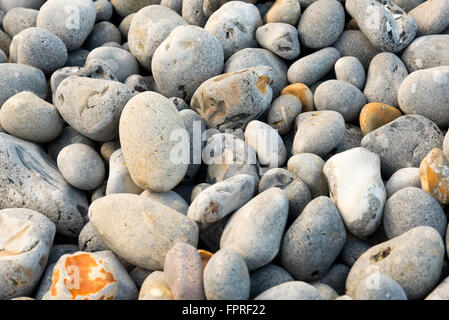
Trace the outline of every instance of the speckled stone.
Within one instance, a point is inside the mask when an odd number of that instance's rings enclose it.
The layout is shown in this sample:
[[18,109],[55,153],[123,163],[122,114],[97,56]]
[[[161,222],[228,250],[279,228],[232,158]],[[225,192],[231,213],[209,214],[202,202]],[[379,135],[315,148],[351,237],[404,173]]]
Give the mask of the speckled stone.
[[20,7],[10,9],[3,18],[2,24],[5,31],[8,35],[12,38],[19,33],[24,30],[31,27],[35,27],[38,13],[38,10],[28,8]]
[[419,169],[421,184],[423,190],[430,193],[434,197],[442,204],[446,204],[449,203],[449,161],[442,150],[434,147],[422,161],[419,167]]
[[339,59],[338,59],[334,66],[335,73],[336,75],[336,79],[347,82],[355,86],[361,90],[365,87],[366,76],[365,71],[362,64],[356,57],[349,56],[345,56]]
[[410,73],[420,69],[426,69],[440,66],[449,65],[449,56],[447,53],[449,50],[449,33],[445,34],[433,35],[418,37],[403,51],[401,58]]
[[294,281],[294,278],[284,269],[276,265],[272,264],[267,264],[267,265],[256,270],[250,273],[250,284],[251,282],[250,297],[251,299],[255,297],[269,289],[283,283],[287,282]]

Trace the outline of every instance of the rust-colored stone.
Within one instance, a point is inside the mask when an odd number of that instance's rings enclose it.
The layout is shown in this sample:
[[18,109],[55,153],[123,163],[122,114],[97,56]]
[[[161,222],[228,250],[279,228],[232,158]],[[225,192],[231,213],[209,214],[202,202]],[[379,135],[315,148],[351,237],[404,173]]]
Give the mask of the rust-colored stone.
[[210,259],[213,255],[211,252],[204,250],[199,249],[198,252],[200,256],[202,263],[203,271]]
[[360,127],[362,131],[363,135],[365,135],[374,130],[396,119],[403,114],[397,109],[389,105],[381,103],[368,103],[362,108],[359,119],[360,123]]
[[312,90],[310,90],[308,86],[302,83],[294,83],[292,84],[287,86],[281,91],[281,95],[286,94],[290,94],[294,95],[301,101],[302,107],[302,112],[314,111],[315,109]]
[[441,204],[449,204],[449,161],[446,157],[441,149],[433,148],[429,153],[422,161],[419,168],[421,184],[423,190],[428,192],[437,199]]

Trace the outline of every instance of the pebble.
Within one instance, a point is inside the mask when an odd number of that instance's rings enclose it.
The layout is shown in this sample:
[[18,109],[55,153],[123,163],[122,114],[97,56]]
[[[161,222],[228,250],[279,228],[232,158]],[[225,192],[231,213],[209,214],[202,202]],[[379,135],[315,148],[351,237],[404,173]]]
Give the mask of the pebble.
[[298,115],[295,121],[296,132],[293,144],[292,152],[293,154],[306,153],[312,153],[322,157],[327,154],[338,145],[345,132],[345,123],[341,114],[335,111],[327,110],[321,110],[323,111],[305,112]]
[[364,94],[355,86],[346,82],[338,80],[329,80],[320,84],[315,91],[314,96],[314,103],[317,110],[332,110],[341,114],[346,122],[352,122],[358,117],[363,106],[365,105],[366,101]]
[[39,143],[43,143],[51,141],[57,138],[62,131],[64,123],[56,108],[52,105],[31,92],[23,91],[10,98],[5,102],[0,110],[0,123],[3,129],[10,134],[19,138]]
[[111,42],[121,43],[121,33],[119,29],[115,25],[108,21],[103,21],[94,25],[92,30],[85,42],[84,46],[89,50],[93,50],[96,48],[100,47],[105,44]]
[[340,254],[340,258],[345,265],[352,267],[361,255],[371,247],[371,245],[365,241],[351,235],[348,235],[346,242]]
[[160,271],[154,271],[146,278],[141,287],[139,294],[138,300],[174,300],[173,294],[170,290],[166,281],[164,272]]
[[426,156],[422,161],[419,167],[419,171],[422,189],[430,194],[438,200],[441,204],[445,204],[449,203],[449,161],[442,150],[434,147]]
[[185,200],[179,195],[175,192],[170,190],[162,193],[158,192],[153,192],[146,189],[141,195],[141,196],[149,198],[158,202],[175,210],[180,213],[186,215],[189,208],[189,206]]
[[398,191],[389,198],[386,203],[383,215],[383,224],[385,232],[389,239],[396,237],[404,233],[413,228],[420,226],[428,226],[433,228],[441,234],[442,238],[446,234],[447,222],[446,216],[441,206],[435,198],[430,194],[416,187],[408,187]]
[[424,299],[427,300],[448,300],[449,298],[449,292],[448,288],[449,286],[449,277],[447,278],[446,278]]
[[323,172],[323,168],[325,163],[323,159],[316,155],[311,153],[301,153],[291,157],[287,163],[287,167],[289,171],[293,173],[301,180],[306,184],[310,192],[312,199],[321,196],[326,196],[329,194],[327,182]]
[[252,299],[269,289],[276,286],[286,282],[294,281],[294,278],[284,269],[279,266],[272,264],[267,264],[267,265],[256,270],[250,273],[250,281],[251,285],[250,290],[250,298]]
[[339,296],[333,288],[325,284],[321,283],[318,283],[313,285],[318,292],[320,296],[321,300],[334,300]]
[[38,9],[44,4],[45,0],[2,0],[0,3],[0,7],[2,10],[7,12],[14,8],[19,7]]
[[370,150],[378,154],[381,160],[382,173],[388,178],[399,169],[409,167],[419,167],[422,159],[434,148],[441,147],[444,138],[441,132],[435,123],[423,116],[419,115],[405,115],[369,133],[362,139],[361,146]]
[[128,35],[131,23],[133,18],[135,17],[136,13],[133,13],[128,15],[120,22],[119,29],[122,35],[122,37],[125,41],[126,40],[128,39]]
[[[185,242],[196,247],[198,239],[198,228],[193,221],[174,210],[151,199],[131,194],[112,194],[95,201],[89,208],[89,216],[90,220],[103,237],[109,248],[129,263],[150,270],[162,270],[166,253],[178,242]],[[112,229],[111,224],[115,225]]]
[[8,58],[4,52],[4,51],[0,49],[0,63],[6,63],[8,62]]
[[424,116],[435,122],[439,127],[445,127],[449,125],[449,116],[446,111],[446,107],[449,102],[449,66],[442,66],[422,70],[418,70],[412,73],[404,79],[400,86],[398,93],[398,100],[400,108],[405,114],[419,114]]
[[227,223],[220,240],[220,249],[232,249],[239,253],[245,261],[250,271],[254,270],[271,262],[279,252],[282,237],[288,216],[288,199],[285,191],[275,187],[267,190],[259,194],[234,213]]
[[234,211],[239,209],[252,198],[255,192],[255,182],[252,176],[245,174],[239,174],[217,183],[216,183],[200,192],[194,199],[188,209],[187,216],[198,224],[201,229],[205,229],[213,223],[222,219]]
[[297,0],[276,0],[275,2],[268,11],[264,17],[264,23],[285,23],[289,24],[293,26],[297,26],[301,12],[300,2]]
[[394,53],[384,52],[375,56],[372,60],[369,67],[365,87],[363,92],[368,102],[375,102],[388,104],[394,107],[398,107],[398,92],[401,85],[404,80],[408,75],[407,69],[402,61]]
[[345,56],[337,60],[334,67],[335,72],[337,80],[343,81],[353,85],[357,87],[358,89],[363,90],[365,85],[366,77],[365,71],[362,64],[356,57],[349,56]]
[[402,116],[402,114],[399,110],[392,106],[382,103],[371,102],[365,105],[361,110],[359,119],[361,131],[365,135],[372,131],[373,131],[382,126],[385,125]]
[[4,300],[22,296],[30,295],[38,283],[41,276],[44,271],[55,234],[56,229],[54,224],[46,217],[40,213],[34,210],[18,208],[0,210],[0,229],[1,239],[0,280],[2,284],[0,290],[0,298]]
[[167,284],[171,291],[175,300],[205,300],[205,297],[203,285],[203,267],[201,258],[195,247],[185,243],[179,242],[172,247],[166,254],[164,266],[164,274]]
[[308,86],[311,86],[332,70],[336,61],[340,58],[340,54],[338,50],[332,47],[328,47],[320,50],[301,58],[292,64],[288,69],[287,76],[290,83],[302,83]]
[[[224,64],[223,48],[217,38],[206,30],[196,26],[180,26],[174,29],[155,51],[152,60],[152,73],[155,81],[160,91],[164,96],[171,97],[178,97],[185,100],[189,100],[201,84],[208,79],[218,75],[222,72]],[[167,70],[172,70],[172,72],[167,72]]]
[[58,168],[65,180],[74,187],[83,190],[94,190],[102,184],[105,176],[105,167],[102,159],[96,151],[90,147],[84,144],[79,143],[67,146],[60,151],[57,158],[57,162]]
[[287,73],[288,68],[285,62],[280,58],[268,50],[260,48],[247,48],[239,51],[232,55],[226,62],[224,66],[224,73],[239,71],[243,69],[263,66],[270,67],[270,86],[273,92],[273,98],[277,97],[283,88],[288,84]]
[[[226,129],[242,129],[252,120],[258,117],[269,108],[272,98],[273,93],[270,85],[271,79],[271,68],[267,67],[258,67],[254,68],[249,68],[238,71],[230,72],[214,77],[202,83],[193,95],[191,102],[191,108],[199,113],[208,128],[216,128],[223,132]],[[231,90],[227,89],[231,86]]]
[[449,27],[449,3],[444,0],[434,0],[430,1],[426,1],[409,11],[408,15],[413,18],[413,19],[417,25],[417,36],[429,35],[434,34],[438,34],[442,33],[445,29]]
[[437,284],[441,271],[444,255],[444,244],[439,233],[433,228],[426,226],[421,226],[412,229],[397,237],[372,247],[368,250],[355,262],[350,271],[346,284],[346,292],[349,296],[354,297],[358,288],[367,275],[374,273],[380,273],[390,278],[398,283],[403,289],[410,300],[424,298]]
[[363,138],[363,134],[360,128],[360,127],[350,124],[346,124],[345,134],[335,150],[336,153],[344,152],[353,148],[360,147],[362,138]]
[[216,252],[209,261],[204,270],[204,289],[207,300],[248,300],[250,293],[250,278],[248,269],[242,257],[235,251],[229,248],[225,248]]
[[403,168],[396,171],[385,184],[386,189],[387,193],[387,198],[391,197],[395,193],[400,190],[405,188],[412,187],[421,188],[421,183],[420,179],[419,168],[413,167],[415,168]]
[[290,282],[285,282],[269,289],[263,292],[253,300],[321,300],[321,297],[317,289],[311,285],[305,282],[301,281],[288,281]]
[[324,166],[323,171],[329,185],[330,197],[335,203],[342,217],[349,232],[357,236],[364,237],[368,236],[374,233],[380,224],[386,199],[386,191],[381,177],[380,168],[380,159],[378,155],[364,148],[359,147],[335,155],[328,160]]
[[91,60],[98,59],[103,60],[111,69],[113,73],[117,78],[118,81],[123,82],[133,75],[137,75],[139,72],[139,65],[136,59],[132,54],[125,50],[119,48],[109,47],[98,47],[90,52],[87,57],[86,62],[93,61]]
[[354,296],[355,300],[407,300],[407,296],[403,289],[398,283],[387,276],[379,273],[372,273],[363,280],[358,287]]
[[224,54],[224,59],[228,58],[238,51],[245,48],[257,47],[257,42],[255,36],[256,29],[262,25],[262,20],[259,12],[256,6],[250,3],[246,3],[241,1],[230,1],[223,5],[210,16],[205,25],[204,29],[216,37],[220,42],[223,48]]
[[181,13],[178,12],[178,14],[181,14],[184,19],[191,24],[197,26],[204,27],[208,19],[208,17],[203,10],[203,5],[205,1],[201,0],[182,0],[182,6]]
[[12,39],[16,35],[27,28],[36,27],[36,23],[38,12],[38,10],[27,8],[20,7],[16,7],[8,11],[4,17],[2,23],[5,31]]
[[440,66],[449,65],[449,57],[447,53],[449,49],[449,34],[441,34],[437,35],[422,36],[414,40],[403,52],[401,58],[410,73],[422,69],[427,69]]
[[138,74],[132,74],[125,80],[124,84],[131,88],[131,91],[132,89],[134,95],[147,91],[154,91],[152,85],[152,84],[147,77],[144,77]]
[[[130,51],[138,60],[142,66],[151,71],[152,57],[159,46],[168,36],[172,30],[179,26],[189,24],[185,20],[174,11],[166,7],[158,5],[142,5],[142,7],[132,19],[128,34],[128,42]],[[157,2],[153,0],[144,1],[147,2]]]
[[270,51],[284,59],[289,60],[294,59],[298,57],[300,53],[300,48],[299,37],[297,29],[291,25],[287,23],[268,23],[256,29],[256,38],[258,43],[264,48]]
[[[96,17],[96,9],[93,1],[79,0],[48,0],[40,9],[37,18],[37,27],[48,30],[63,41],[69,52],[80,48],[93,30]],[[58,20],[54,18],[58,16]],[[79,17],[83,17],[82,21]]]
[[302,83],[293,83],[283,88],[281,92],[281,95],[287,94],[291,94],[297,97],[301,102],[302,108],[302,112],[315,111],[314,100],[313,94],[309,87]]
[[267,116],[267,123],[273,127],[280,135],[284,135],[290,132],[293,128],[295,119],[302,110],[302,105],[301,100],[292,94],[284,94],[273,100]]
[[415,37],[417,30],[417,25],[414,21],[413,18],[390,0],[379,2],[375,0],[348,0],[345,4],[347,12],[353,17],[360,29],[374,46],[381,50],[395,53],[404,49]]
[[293,173],[283,168],[272,168],[263,175],[258,186],[259,193],[263,192],[268,189],[275,187],[284,190],[287,195],[289,206],[289,215],[288,220],[292,222],[299,216],[305,207],[311,200],[311,194],[306,184]]
[[112,141],[106,142],[102,144],[101,143],[100,153],[104,161],[109,164],[109,161],[112,154],[117,150],[121,148],[120,141],[118,140],[114,140]]
[[49,158],[39,146],[4,133],[0,133],[0,208],[26,208],[38,211],[50,219],[56,226],[58,233],[71,238],[77,237],[83,226],[87,215],[88,205],[86,196],[78,190],[71,187],[64,179],[56,167],[54,161]]
[[88,51],[84,49],[79,49],[68,53],[68,57],[65,66],[70,66],[83,67],[86,61],[89,51]]
[[48,153],[51,158],[56,161],[60,151],[65,147],[71,144],[78,143],[82,143],[87,145],[93,148],[96,148],[95,142],[88,138],[84,136],[69,126],[65,126],[62,130],[61,134],[54,140],[49,144]]
[[[330,287],[334,290],[339,294],[344,294],[345,290],[345,285],[346,281],[350,268],[343,264],[338,263],[334,263],[321,279],[320,279],[318,283],[325,284]],[[345,246],[346,244],[348,242],[345,242]]]
[[96,22],[101,21],[108,21],[112,18],[113,12],[113,7],[110,1],[106,0],[97,0],[94,2],[96,9]]
[[319,0],[312,3],[302,14],[299,21],[298,28],[299,37],[302,44],[309,48],[318,49],[331,46],[339,37],[343,31],[345,22],[345,11],[343,6],[336,0]]
[[[338,211],[333,202],[327,197],[322,196],[310,201],[301,214],[288,229],[283,237],[280,254],[283,267],[293,275],[295,279],[308,282],[318,280],[323,277],[339,254],[344,245],[346,237],[345,227]],[[297,246],[298,242],[303,245]]]
[[103,238],[99,232],[95,227],[92,222],[87,222],[84,226],[79,235],[78,242],[79,250],[87,252],[95,252],[100,251],[109,250],[109,248],[106,244]]
[[[172,155],[172,148],[180,144],[171,138],[175,134],[187,134],[183,121],[174,105],[166,98],[156,92],[144,92],[132,98],[125,107],[120,118],[120,139],[123,153],[128,169],[133,180],[140,188],[160,192],[171,190],[183,179],[188,167],[187,163],[176,155]],[[183,144],[182,149],[185,155],[185,148]]]

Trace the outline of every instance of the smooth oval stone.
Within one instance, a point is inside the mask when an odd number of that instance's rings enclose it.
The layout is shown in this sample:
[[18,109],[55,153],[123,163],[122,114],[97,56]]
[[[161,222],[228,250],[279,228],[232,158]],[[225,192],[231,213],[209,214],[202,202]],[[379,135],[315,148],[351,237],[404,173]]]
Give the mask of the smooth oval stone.
[[203,0],[182,0],[182,6],[181,13],[178,12],[178,14],[181,14],[184,19],[191,24],[200,27],[204,27],[208,19],[203,10],[203,6],[204,2]]
[[402,116],[401,112],[397,109],[391,106],[381,103],[377,103],[373,102],[365,105],[362,110],[359,117],[360,127],[362,131],[363,135],[365,135],[372,131],[373,131],[382,126],[389,123],[394,120]]
[[425,226],[421,226],[412,229],[397,237],[372,247],[363,254],[355,263],[351,269],[346,284],[347,294],[351,296],[355,296],[357,289],[365,278],[371,273],[379,272],[397,282],[404,290],[409,300],[413,300],[425,297],[437,284],[441,272],[444,254],[444,244],[439,233],[435,229]]
[[304,112],[297,116],[295,125],[296,131],[292,151],[293,154],[306,153],[312,153],[322,157],[329,153],[333,149],[337,146],[344,135],[345,131],[345,123],[343,118],[338,112],[329,110],[324,110],[322,111]]
[[79,49],[68,53],[68,57],[65,66],[72,66],[83,67],[86,61],[89,51],[88,51],[84,49]]
[[420,179],[419,168],[402,168],[395,172],[386,183],[385,185],[387,193],[387,198],[391,197],[395,193],[400,190],[405,188],[412,187],[421,188],[421,183]]
[[185,200],[179,195],[175,192],[170,190],[170,191],[159,193],[146,190],[140,195],[157,201],[164,205],[169,207],[178,212],[186,215],[189,208],[189,206]]
[[272,103],[267,116],[267,123],[273,127],[279,134],[283,135],[289,133],[293,129],[294,121],[297,116],[302,110],[302,105],[301,100],[292,94],[283,94],[274,100]]
[[283,88],[281,95],[288,94],[294,95],[295,96],[301,101],[302,109],[303,112],[314,111],[315,109],[313,95],[312,91],[305,84],[299,83],[293,83]]
[[268,11],[264,17],[264,21],[267,23],[285,23],[289,24],[293,26],[297,26],[301,12],[300,2],[297,0],[276,0],[275,2]]
[[164,274],[167,284],[176,300],[205,300],[203,284],[203,268],[200,256],[196,248],[188,244],[180,242],[176,244],[167,252],[164,267]]
[[288,199],[285,191],[278,188],[271,188],[256,196],[233,214],[227,223],[220,240],[220,249],[232,249],[239,253],[244,259],[249,270],[251,271],[270,263],[278,253],[288,215]]
[[192,191],[190,200],[192,204],[193,202],[200,193],[206,189],[211,186],[211,184],[205,183],[200,183],[195,186]]
[[131,194],[112,194],[97,200],[89,206],[89,216],[90,220],[103,237],[107,245],[122,258],[135,265],[150,270],[162,270],[166,253],[176,242],[185,242],[196,247],[198,239],[198,228],[194,222],[176,211],[154,200]]
[[273,93],[270,84],[271,80],[270,67],[255,67],[227,73],[212,78],[202,83],[199,88],[195,92],[191,101],[191,108],[199,113],[208,128],[216,128],[222,131],[226,129],[234,129],[243,128],[252,120],[259,117],[270,105]]
[[287,158],[287,150],[281,137],[271,126],[263,122],[257,120],[253,120],[246,126],[245,133],[245,142],[255,150],[257,154],[259,162],[262,166],[273,167],[279,167],[283,165]]
[[166,281],[164,272],[160,271],[154,271],[148,276],[142,284],[139,294],[138,300],[174,300],[173,294],[170,290]]
[[24,30],[15,36],[11,42],[10,53],[11,61],[36,67],[44,72],[44,73],[49,74],[65,65],[68,55],[65,44],[55,35],[49,31],[41,28],[32,27]]
[[245,300],[249,299],[250,291],[250,279],[248,269],[242,257],[234,250],[227,248],[216,252],[209,261],[204,270],[204,289],[207,300]]
[[57,164],[60,171],[66,181],[71,185],[82,190],[93,190],[100,186],[104,179],[105,175],[105,169],[103,161],[99,154],[92,148],[84,144],[72,144],[67,146],[61,150],[57,158]]
[[321,283],[318,283],[313,285],[318,292],[320,296],[321,300],[334,300],[339,296],[335,290],[331,287],[325,284]]
[[426,69],[441,66],[449,65],[449,56],[447,52],[449,51],[449,34],[441,34],[439,35],[435,35],[423,36],[415,39],[403,52],[401,58],[410,73],[420,69]]
[[223,181],[215,183],[198,194],[188,208],[187,216],[198,223],[201,229],[207,228],[210,224],[220,220],[227,215],[240,208],[253,197],[255,190],[255,182],[252,176],[245,174],[238,174]]
[[3,11],[7,12],[14,8],[19,7],[37,9],[39,9],[45,1],[46,0],[3,0],[1,1],[0,2],[0,7]]
[[63,118],[72,127],[79,132],[87,137],[97,141],[109,141],[118,138],[119,134],[119,123],[122,111],[127,103],[132,97],[132,93],[129,87],[116,81],[98,79],[94,79],[83,77],[69,77],[61,82],[55,94],[56,98],[55,105]]
[[94,25],[94,26],[90,34],[86,40],[84,44],[87,50],[93,50],[104,45],[108,43],[116,43],[120,45],[121,41],[121,33],[119,29],[115,25],[108,21],[103,21]]
[[442,237],[445,235],[447,224],[446,216],[441,206],[436,199],[426,192],[421,189],[413,187],[408,187],[398,191],[387,200],[383,215],[383,224],[386,234],[390,239],[400,235],[415,227],[422,226],[427,226],[432,227],[439,232]]
[[274,187],[282,189],[286,192],[289,204],[289,215],[288,220],[293,221],[300,215],[306,205],[310,202],[311,198],[310,192],[306,184],[293,173],[283,168],[274,168],[267,171],[262,177],[259,184],[259,193],[263,192],[268,189]]
[[119,29],[121,33],[124,40],[127,40],[128,38],[128,34],[132,20],[135,17],[136,13],[131,13],[133,14],[130,14],[125,17],[124,17],[119,26]]
[[306,184],[311,194],[312,199],[322,195],[327,197],[328,193],[328,189],[327,182],[323,173],[323,168],[325,163],[323,159],[316,155],[311,153],[301,153],[291,157],[288,161],[287,166],[288,170],[293,173]]
[[418,167],[424,157],[428,154],[431,149],[441,147],[444,138],[437,125],[430,120],[420,115],[405,115],[369,133],[362,139],[361,146],[370,150],[378,154],[381,160],[382,173],[388,178],[399,169],[407,167]]
[[298,32],[296,28],[286,23],[268,23],[256,29],[256,38],[259,44],[264,48],[276,54],[282,58],[289,60],[294,59],[298,57],[300,53],[300,45],[298,36]]
[[390,0],[379,2],[375,0],[348,0],[345,4],[346,10],[354,19],[361,30],[375,47],[383,51],[398,52],[405,48],[414,38],[417,30],[417,26],[412,17],[395,4]]
[[262,25],[262,20],[257,7],[252,4],[239,1],[232,1],[224,4],[210,16],[205,25],[204,29],[216,37],[220,42],[223,48],[225,60],[238,51],[245,48],[257,47],[257,42],[255,38],[255,30]]
[[[49,0],[40,8],[37,20],[37,27],[48,30],[62,40],[66,46],[68,51],[73,51],[80,48],[93,29],[96,16],[96,10],[94,2],[89,0]],[[54,18],[58,16],[58,20]]]
[[394,107],[398,107],[398,92],[401,84],[408,75],[408,72],[403,62],[395,55],[392,53],[384,52],[375,56],[372,60],[369,67],[365,87],[363,92],[368,102],[375,102],[388,104]]
[[445,127],[449,125],[449,116],[446,111],[446,107],[449,102],[449,66],[443,66],[415,71],[406,77],[400,86],[398,93],[398,100],[401,110],[406,114],[419,114],[424,116],[435,122],[439,127]]
[[340,113],[346,122],[350,122],[354,120],[358,117],[363,106],[366,102],[364,94],[355,86],[346,82],[338,80],[328,80],[319,85],[315,91],[314,96],[314,102],[317,110],[332,110]]
[[278,285],[267,290],[258,295],[254,300],[321,300],[320,294],[316,288],[309,284],[305,282],[299,281],[289,281]]
[[351,235],[348,235],[346,242],[340,254],[340,257],[343,263],[350,267],[354,264],[361,255],[371,247],[370,244],[362,240]]
[[11,38],[18,34],[22,31],[28,28],[35,27],[38,13],[38,10],[27,8],[20,7],[16,7],[8,11],[3,18],[2,24],[5,31]]
[[95,1],[96,13],[96,22],[99,21],[107,21],[111,19],[113,12],[113,7],[111,3],[107,0],[97,0]]
[[115,10],[120,16],[125,17],[133,13],[137,12],[141,9],[147,6],[160,3],[160,0],[111,0],[111,4],[112,4]]
[[[174,29],[155,51],[152,60],[152,73],[155,81],[162,94],[167,97],[179,97],[188,101],[202,83],[208,79],[220,74],[223,69],[224,63],[223,49],[220,42],[210,33],[198,26],[180,26]],[[171,69],[171,73],[166,71]]]
[[0,280],[2,284],[0,290],[0,298],[4,300],[31,294],[33,290],[38,283],[41,276],[44,271],[55,234],[56,229],[54,224],[46,217],[40,213],[29,209],[24,209],[17,208],[13,209],[6,209],[0,210]]
[[69,126],[65,126],[63,129],[61,134],[54,140],[49,144],[48,153],[51,158],[56,161],[59,153],[63,148],[71,144],[76,143],[83,143],[93,148],[97,148],[95,142],[88,138],[84,136]]
[[84,224],[84,219],[87,214],[88,203],[85,194],[69,186],[57,169],[56,165],[44,152],[41,148],[34,144],[0,132],[0,208],[26,208],[38,211],[48,217],[56,226],[58,232],[71,238],[77,237]]
[[420,178],[422,187],[423,190],[430,193],[434,197],[442,204],[446,204],[449,203],[449,161],[442,150],[434,147],[422,161],[419,167]]
[[273,93],[273,97],[277,97],[283,88],[288,84],[287,73],[287,66],[283,60],[268,50],[260,48],[247,48],[240,50],[231,56],[226,62],[224,66],[224,73],[239,71],[243,69],[264,66],[271,68],[270,72],[270,83]]
[[425,299],[426,300],[449,300],[449,277],[448,277],[435,288]]
[[158,5],[149,6],[149,5],[139,10],[132,20],[128,34],[128,42],[130,51],[138,60],[142,66],[149,70],[151,69],[152,58],[157,48],[177,26],[189,24],[174,11],[166,7]]
[[25,91],[29,91],[35,94],[44,100],[48,94],[47,84],[44,73],[40,70],[34,67],[26,65],[13,63],[2,63],[0,66],[0,105],[3,105],[4,102],[16,94]]
[[[344,245],[346,237],[346,233],[344,225],[339,213],[333,202],[327,197],[319,197],[309,202],[301,214],[288,229],[283,237],[280,254],[282,265],[289,272],[298,280],[305,281],[313,281],[322,278],[339,254]],[[301,246],[296,245],[301,242]]]
[[31,141],[39,143],[43,143],[51,141],[57,138],[63,129],[63,120],[55,107],[31,92],[24,91],[13,96],[5,102],[0,110],[0,124],[4,130],[14,136]]
[[174,105],[166,98],[155,92],[144,92],[132,98],[125,107],[120,118],[120,140],[124,157],[131,176],[136,185],[142,188],[157,192],[164,192],[172,189],[183,179],[188,167],[188,163],[174,153],[181,149],[182,153],[189,155],[189,147],[186,152],[185,138],[180,142],[174,141],[173,134],[178,138],[188,135],[182,119]]
[[330,46],[337,40],[343,31],[345,20],[345,11],[342,5],[337,0],[319,0],[308,6],[301,16],[298,26],[298,31],[301,43],[310,48],[318,49]]
[[407,296],[402,288],[398,283],[387,276],[379,273],[372,273],[363,280],[358,287],[354,296],[355,300],[407,300]]
[[340,54],[338,50],[332,47],[328,47],[301,58],[292,64],[288,69],[287,76],[290,83],[302,83],[308,86],[313,85],[330,71],[332,70],[336,61],[340,58]]
[[[350,268],[344,264],[334,263],[321,279],[314,284],[324,284],[328,286],[333,290],[339,294],[343,294],[345,291],[345,285],[346,281]],[[330,290],[325,290],[329,293]]]
[[98,47],[90,52],[88,56],[86,61],[88,62],[95,59],[99,59],[104,61],[105,63],[109,65],[112,71],[117,78],[118,81],[123,82],[130,76],[139,73],[139,66],[137,60],[127,51],[119,48],[107,47]]
[[338,59],[334,66],[336,77],[337,80],[344,81],[351,84],[355,86],[360,90],[364,89],[366,77],[364,68],[360,61],[355,57],[349,56],[345,56],[339,59]]
[[267,264],[267,265],[256,270],[250,273],[250,281],[251,285],[250,294],[250,298],[252,299],[262,293],[271,288],[286,282],[294,281],[294,278],[284,269],[276,265],[272,264]]
[[429,35],[434,34],[439,34],[443,32],[449,25],[449,3],[444,0],[434,0],[430,1],[426,1],[412,10],[408,12],[408,15],[413,18],[413,19],[417,25],[417,36]]
[[362,31],[358,30],[345,30],[338,39],[333,45],[340,52],[341,56],[353,56],[357,58],[362,64],[366,70],[367,70],[371,61],[374,56],[380,52],[380,50],[374,47]]
[[259,178],[260,166],[257,160],[257,155],[253,148],[248,145],[241,139],[232,134],[224,133],[218,133],[209,138],[202,154],[203,162],[207,165],[206,174],[206,182],[211,184],[222,181],[238,174],[247,174],[253,176],[255,181],[255,185],[259,184],[260,176]]
[[386,191],[381,177],[380,168],[380,159],[378,155],[364,148],[358,147],[335,155],[328,160],[324,166],[323,171],[329,185],[330,197],[335,203],[342,216],[348,231],[357,236],[361,237],[365,237],[373,234],[381,223],[382,215],[386,199]]

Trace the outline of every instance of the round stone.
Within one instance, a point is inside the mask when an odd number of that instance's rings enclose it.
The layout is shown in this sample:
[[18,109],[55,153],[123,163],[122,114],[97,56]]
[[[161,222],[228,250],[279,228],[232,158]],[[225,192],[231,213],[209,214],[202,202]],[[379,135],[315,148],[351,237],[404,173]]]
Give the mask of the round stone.
[[365,71],[362,64],[356,57],[349,56],[345,56],[337,60],[334,67],[337,81],[338,80],[347,82],[357,87],[358,89],[363,90],[365,84],[366,76]]

